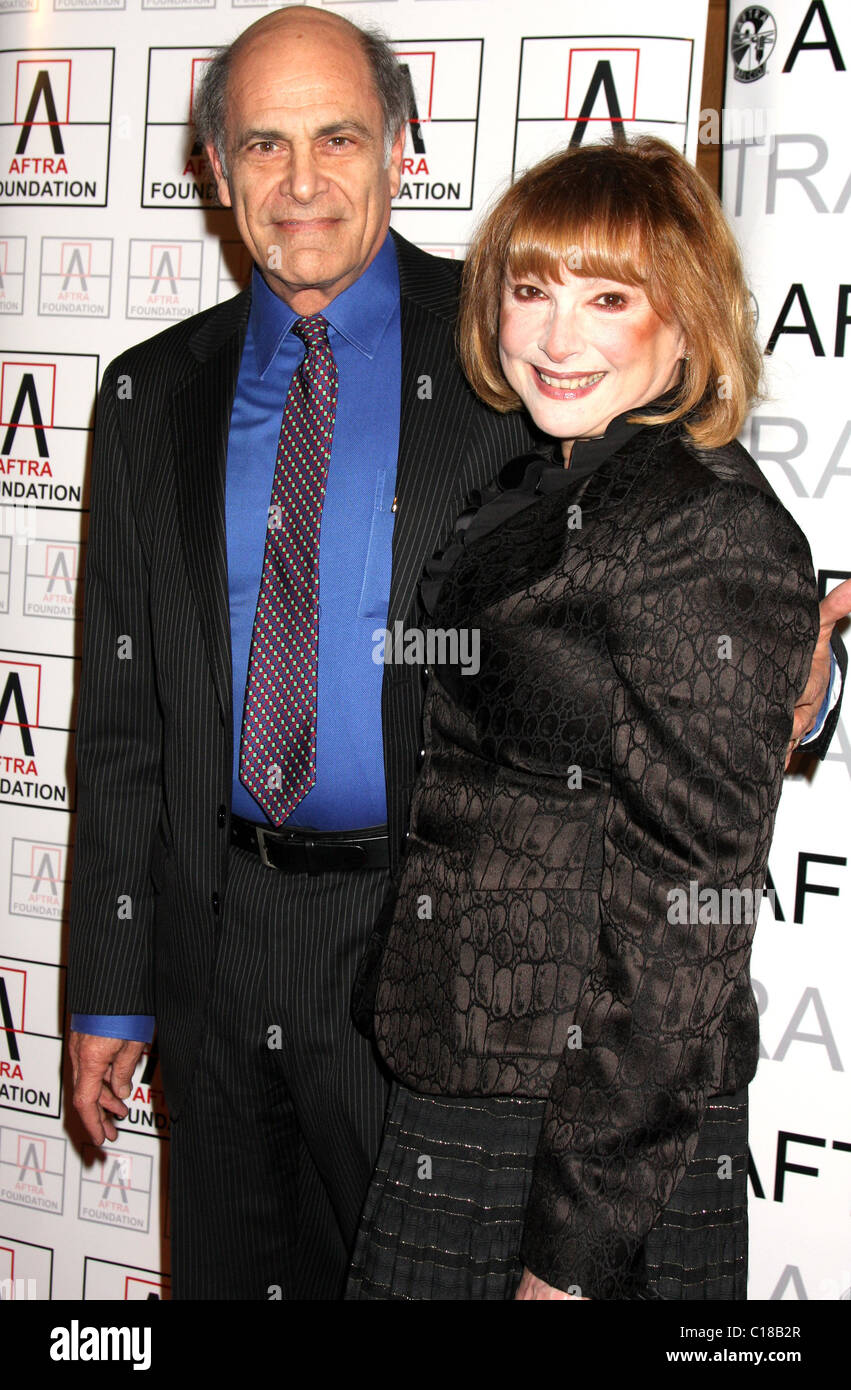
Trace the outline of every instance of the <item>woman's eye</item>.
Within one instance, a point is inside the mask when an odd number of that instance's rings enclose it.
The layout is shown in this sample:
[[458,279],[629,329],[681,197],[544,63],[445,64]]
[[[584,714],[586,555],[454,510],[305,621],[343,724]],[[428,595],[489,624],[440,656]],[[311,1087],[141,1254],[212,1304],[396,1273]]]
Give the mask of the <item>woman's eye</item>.
[[514,297],[523,300],[531,300],[542,296],[542,291],[535,286],[528,284],[518,284],[513,287],[512,293]]
[[617,292],[605,292],[599,296],[596,302],[609,309],[615,309],[623,307],[626,303],[625,297],[621,294]]

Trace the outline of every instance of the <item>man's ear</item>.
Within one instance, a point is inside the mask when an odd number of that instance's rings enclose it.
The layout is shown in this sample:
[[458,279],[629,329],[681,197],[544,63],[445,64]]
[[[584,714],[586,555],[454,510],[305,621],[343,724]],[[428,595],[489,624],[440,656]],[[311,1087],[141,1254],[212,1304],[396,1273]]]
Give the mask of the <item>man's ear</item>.
[[401,127],[393,144],[388,165],[388,171],[391,197],[395,197],[398,193],[401,182],[401,170],[407,131],[407,123]]
[[221,204],[226,207],[232,207],[228,182],[223,173],[220,157],[214,144],[208,142],[205,146],[206,155],[216,181],[218,197]]

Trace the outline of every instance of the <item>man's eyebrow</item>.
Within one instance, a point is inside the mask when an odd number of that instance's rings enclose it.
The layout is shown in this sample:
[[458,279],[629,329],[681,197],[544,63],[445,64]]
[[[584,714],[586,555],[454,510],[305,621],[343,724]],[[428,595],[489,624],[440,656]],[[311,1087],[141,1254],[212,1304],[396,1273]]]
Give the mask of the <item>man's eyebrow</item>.
[[[349,118],[327,124],[313,132],[312,138],[319,139],[350,133],[357,135],[367,142],[372,142],[375,138],[370,128],[356,118]],[[283,131],[273,128],[249,128],[238,136],[237,148],[241,148],[253,140],[263,140],[287,142],[288,138]]]

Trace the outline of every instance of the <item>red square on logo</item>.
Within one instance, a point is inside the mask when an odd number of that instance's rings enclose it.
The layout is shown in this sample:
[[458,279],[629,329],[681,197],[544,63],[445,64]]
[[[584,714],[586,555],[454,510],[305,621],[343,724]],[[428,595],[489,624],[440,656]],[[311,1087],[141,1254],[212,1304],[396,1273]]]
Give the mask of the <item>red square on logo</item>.
[[[606,63],[617,93],[623,119],[632,120],[636,119],[638,76],[640,49],[631,48],[571,48],[569,52],[566,97],[565,102],[565,119],[574,121],[580,118],[583,104],[589,92],[589,84],[600,63]],[[612,116],[607,111],[605,115],[582,118],[590,121],[601,120],[609,122]],[[631,91],[631,106],[626,108],[626,100]],[[589,55],[593,55],[593,69],[589,61]]]
[[[68,123],[70,118],[71,59],[19,59],[16,65],[15,107],[14,124],[23,126],[28,110],[32,104],[39,73],[46,72],[56,110],[57,120],[29,120],[27,124],[48,126]],[[36,106],[37,110],[45,109],[45,100],[39,97]],[[63,94],[64,87],[64,115],[61,114],[59,99]],[[32,70],[26,73],[22,71],[24,67]]]

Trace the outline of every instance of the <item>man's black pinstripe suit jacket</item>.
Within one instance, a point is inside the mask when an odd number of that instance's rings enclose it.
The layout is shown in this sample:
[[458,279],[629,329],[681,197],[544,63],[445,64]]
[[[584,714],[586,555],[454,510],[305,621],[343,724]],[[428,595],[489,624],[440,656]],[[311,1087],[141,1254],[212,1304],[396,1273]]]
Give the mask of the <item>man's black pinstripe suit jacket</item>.
[[[225,528],[225,479],[228,430],[251,299],[248,292],[181,323],[120,355],[104,374],[99,402],[93,466],[91,522],[85,580],[85,623],[77,742],[78,814],[72,899],[68,1005],[75,1013],[156,1014],[167,1099],[176,1116],[198,1060],[214,959],[218,913],[226,882],[232,754],[231,666]],[[453,347],[460,266],[425,254],[394,233],[401,275],[402,391],[396,514],[388,623],[418,621],[417,588],[424,562],[445,539],[471,491],[489,482],[503,461],[529,447],[528,428],[519,414],[500,417],[479,403],[462,378]],[[403,843],[420,744],[422,673],[417,667],[386,665],[383,678],[382,714],[392,871]]]

